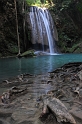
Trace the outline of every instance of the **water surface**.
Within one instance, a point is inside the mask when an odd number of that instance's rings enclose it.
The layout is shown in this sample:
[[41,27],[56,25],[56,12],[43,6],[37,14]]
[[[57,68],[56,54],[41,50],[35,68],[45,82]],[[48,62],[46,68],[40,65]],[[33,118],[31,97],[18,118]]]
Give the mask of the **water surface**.
[[20,58],[22,59],[16,58],[1,58],[0,61],[0,81],[7,79],[11,77],[16,76],[22,73],[38,74],[41,74],[49,72],[54,70],[59,67],[60,67],[65,64],[71,62],[82,62],[82,54],[61,54],[57,55],[49,55],[36,57],[30,58]]

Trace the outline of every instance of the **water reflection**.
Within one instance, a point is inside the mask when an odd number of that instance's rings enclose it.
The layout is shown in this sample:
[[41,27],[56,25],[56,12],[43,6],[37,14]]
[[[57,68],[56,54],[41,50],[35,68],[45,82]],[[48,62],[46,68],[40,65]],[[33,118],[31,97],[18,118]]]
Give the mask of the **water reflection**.
[[16,60],[18,61],[19,70],[18,71],[20,75],[21,73],[21,69],[22,71],[21,66],[22,68],[21,63],[21,59]]
[[59,55],[51,55],[41,56],[33,58],[20,58],[22,59],[14,58],[8,58],[0,59],[0,80],[2,80],[6,79],[10,77],[16,76],[22,73],[40,74],[46,73],[52,71],[61,66],[69,62],[82,62],[82,54],[63,54]]

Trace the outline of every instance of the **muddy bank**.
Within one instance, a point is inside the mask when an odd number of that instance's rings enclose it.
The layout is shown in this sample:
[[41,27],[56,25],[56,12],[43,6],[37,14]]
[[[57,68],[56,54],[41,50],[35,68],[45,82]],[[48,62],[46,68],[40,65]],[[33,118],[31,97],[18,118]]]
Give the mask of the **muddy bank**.
[[48,100],[51,99],[56,98],[62,102],[66,107],[68,112],[73,116],[76,122],[76,124],[82,124],[82,63],[70,63],[61,67],[50,73],[48,73],[44,75],[38,75],[22,74],[14,78],[7,80],[4,81],[0,83],[0,123],[3,124],[69,124],[71,123],[58,122],[57,117],[48,107],[48,114],[46,111],[46,113],[42,115],[43,111],[44,103],[44,99],[47,98]]

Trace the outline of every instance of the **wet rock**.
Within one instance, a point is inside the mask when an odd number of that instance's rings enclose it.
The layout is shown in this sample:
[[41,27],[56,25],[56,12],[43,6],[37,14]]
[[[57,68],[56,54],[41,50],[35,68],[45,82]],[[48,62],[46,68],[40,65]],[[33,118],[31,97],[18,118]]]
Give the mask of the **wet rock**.
[[2,103],[7,104],[9,103],[9,94],[10,96],[9,92],[4,92],[1,97],[1,99]]
[[78,73],[79,79],[82,80],[82,70],[79,72]]
[[50,73],[49,77],[52,79],[53,77],[54,79],[54,73]]
[[0,120],[0,124],[10,124],[10,123],[1,119]]
[[77,87],[76,88],[74,91],[74,93],[80,94],[79,93],[79,89],[81,88]]
[[[44,108],[43,108],[43,112],[44,114],[47,113],[47,109],[48,109],[48,107],[49,107],[50,110],[54,113],[55,116],[56,116],[58,122],[68,122],[72,124],[76,124],[75,120],[72,115],[68,112],[67,108],[65,106],[60,100],[54,97],[54,98],[46,98],[44,99]],[[47,106],[48,106],[48,107]]]
[[15,86],[13,87],[6,92],[3,93],[1,97],[2,103],[7,104],[8,104],[14,99],[19,96],[24,94],[27,93],[27,88],[25,87],[17,87]]
[[21,122],[17,123],[19,124],[34,124],[34,122],[30,121],[23,121]]
[[4,82],[6,82],[8,84],[13,83],[8,81],[9,80],[4,80]]
[[36,109],[32,108],[29,108],[25,109],[27,108],[23,109],[25,108],[21,108],[19,109],[14,112],[13,112],[12,116],[11,116],[13,120],[17,122],[18,124],[24,122],[25,121],[29,121],[33,120],[34,117],[36,112],[37,112]]
[[11,116],[12,112],[12,110],[8,111],[10,110],[4,109],[5,110],[1,109],[0,110],[0,117],[6,117],[4,118]]
[[48,84],[52,83],[52,80],[48,80],[47,83]]
[[79,96],[82,97],[82,89],[80,89],[79,92]]
[[75,117],[81,120],[82,123],[82,109],[77,107],[73,107],[71,111],[70,109],[70,113]]
[[56,98],[61,98],[66,96],[65,92],[64,91],[60,89],[60,91],[59,89],[56,93]]

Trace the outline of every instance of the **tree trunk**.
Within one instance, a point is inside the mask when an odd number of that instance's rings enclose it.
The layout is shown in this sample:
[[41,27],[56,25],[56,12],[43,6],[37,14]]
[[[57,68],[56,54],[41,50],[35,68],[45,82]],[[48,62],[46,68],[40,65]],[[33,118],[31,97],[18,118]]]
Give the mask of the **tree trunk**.
[[24,0],[23,1],[22,7],[23,19],[23,25],[24,37],[24,50],[26,50],[26,35],[25,32],[26,34],[25,28],[25,24],[26,26],[25,22],[26,18],[26,12],[25,14],[26,8],[26,6]]
[[19,33],[18,28],[18,24],[17,11],[16,0],[14,0],[15,6],[16,18],[16,22],[17,34],[18,46],[18,55],[20,55],[20,46]]

